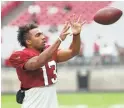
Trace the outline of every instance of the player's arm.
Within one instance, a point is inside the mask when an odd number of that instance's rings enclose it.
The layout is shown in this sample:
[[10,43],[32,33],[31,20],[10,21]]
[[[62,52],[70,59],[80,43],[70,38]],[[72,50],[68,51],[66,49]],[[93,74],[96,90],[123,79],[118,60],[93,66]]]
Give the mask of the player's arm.
[[78,36],[73,36],[73,40],[69,48],[70,49],[64,50],[59,50],[57,53],[57,62],[63,62],[68,60],[75,56],[79,53],[80,49],[80,34],[76,35]]
[[71,27],[73,35],[73,40],[68,50],[59,50],[57,53],[57,62],[62,62],[70,59],[76,55],[79,54],[81,41],[80,36],[81,29],[82,25],[86,22],[81,23],[80,18],[82,17],[80,16],[76,21],[75,15],[73,15],[73,20],[71,21],[70,22]]
[[69,28],[68,22],[66,25],[65,23],[65,26],[60,36],[60,37],[61,38],[56,40],[53,45],[52,45],[45,50],[38,56],[36,56],[30,59],[25,63],[24,68],[24,69],[29,70],[35,70],[39,68],[45,64],[52,56],[57,50],[60,45],[61,41],[59,41],[61,40],[59,39],[65,40],[66,36],[70,33],[67,32]]

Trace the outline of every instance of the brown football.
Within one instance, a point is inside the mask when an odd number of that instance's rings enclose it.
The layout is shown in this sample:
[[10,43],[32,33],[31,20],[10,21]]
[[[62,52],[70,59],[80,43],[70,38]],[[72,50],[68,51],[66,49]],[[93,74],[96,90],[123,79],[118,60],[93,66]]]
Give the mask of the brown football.
[[101,9],[98,11],[96,13],[94,17],[94,21],[100,24],[107,25],[112,24],[119,20],[122,15],[122,11],[116,8],[112,7],[108,7]]

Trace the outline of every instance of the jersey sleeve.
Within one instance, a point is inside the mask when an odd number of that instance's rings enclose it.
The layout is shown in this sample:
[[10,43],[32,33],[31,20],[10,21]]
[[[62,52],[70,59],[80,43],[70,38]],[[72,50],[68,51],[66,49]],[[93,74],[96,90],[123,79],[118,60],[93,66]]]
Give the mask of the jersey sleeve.
[[24,53],[25,52],[19,51],[14,53],[10,56],[9,60],[12,66],[16,68],[19,68],[24,69],[24,66],[27,61],[31,58],[29,55]]

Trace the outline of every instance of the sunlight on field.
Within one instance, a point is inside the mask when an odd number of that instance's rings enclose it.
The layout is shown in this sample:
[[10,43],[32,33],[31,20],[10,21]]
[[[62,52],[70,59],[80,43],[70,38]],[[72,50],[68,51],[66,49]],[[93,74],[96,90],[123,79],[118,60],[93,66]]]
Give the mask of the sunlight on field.
[[[61,93],[62,94],[58,94],[58,98],[60,107],[58,108],[124,108],[124,93],[78,93],[70,94],[72,93],[67,94]],[[15,95],[2,95],[2,108],[21,108],[21,106],[15,102]]]

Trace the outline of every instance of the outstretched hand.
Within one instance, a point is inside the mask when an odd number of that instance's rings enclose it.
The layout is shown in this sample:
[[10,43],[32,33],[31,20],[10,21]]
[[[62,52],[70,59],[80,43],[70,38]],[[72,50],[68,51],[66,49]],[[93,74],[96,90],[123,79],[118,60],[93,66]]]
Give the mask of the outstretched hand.
[[82,26],[87,22],[85,21],[81,22],[81,14],[80,16],[76,18],[75,14],[73,14],[72,19],[70,17],[69,22],[71,27],[72,33],[75,37],[76,35],[80,34]]
[[64,39],[66,38],[69,33],[70,35],[70,32],[68,31],[70,27],[68,22],[66,22],[62,31],[60,35],[60,37],[62,40],[66,40]]

